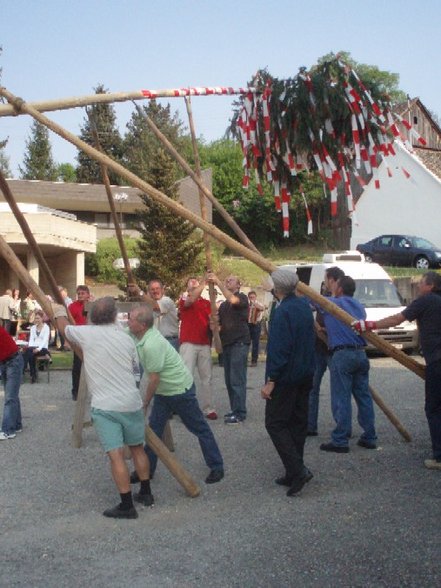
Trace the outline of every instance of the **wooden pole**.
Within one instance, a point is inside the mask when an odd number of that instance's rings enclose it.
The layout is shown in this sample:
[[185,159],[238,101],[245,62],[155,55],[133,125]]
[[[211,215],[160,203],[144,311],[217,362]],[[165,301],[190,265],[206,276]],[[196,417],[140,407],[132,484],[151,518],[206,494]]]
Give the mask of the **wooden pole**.
[[[139,90],[130,92],[126,92],[95,94],[81,97],[74,97],[29,103],[29,105],[41,112],[64,110],[92,105],[139,100],[144,100],[160,98],[170,98],[183,97],[187,95],[201,96],[216,95],[237,95],[249,93],[260,93],[256,88],[230,88],[218,87],[216,88],[187,88],[171,89],[149,90]],[[18,111],[11,105],[4,104],[0,106],[0,117],[9,116],[15,116],[26,113]]]
[[53,313],[51,304],[44,293],[39,286],[31,276],[4,238],[0,234],[0,254],[6,261],[26,287],[26,288],[32,292],[45,313],[50,319],[53,324],[54,322]]
[[54,277],[28,224],[23,214],[19,208],[4,176],[0,170],[0,187],[9,206],[17,221],[21,228],[30,248],[38,262],[39,266],[48,282],[55,300],[58,303],[64,305],[64,302]]
[[384,401],[381,397],[376,390],[369,386],[369,389],[371,393],[373,400],[386,416],[393,425],[407,442],[411,442],[412,438],[409,432],[405,428],[398,418],[390,408]]
[[[239,255],[245,257],[270,274],[278,267],[260,254],[241,244],[204,220],[147,183],[106,155],[101,153],[59,125],[55,123],[26,103],[22,99],[18,99],[5,88],[0,87],[0,95],[5,97],[14,107],[19,112],[26,112],[41,123],[83,151],[92,158],[99,162],[104,164],[140,190],[204,231]],[[395,348],[373,332],[367,332],[363,336],[381,351],[388,355],[421,377],[425,378],[425,367]],[[356,319],[322,296],[306,284],[299,282],[297,290],[322,306],[326,311],[335,316],[345,324],[350,325]]]
[[239,238],[243,244],[258,254],[259,251],[236,222],[211,192],[203,183],[200,177],[192,169],[188,164],[179,154],[171,143],[142,109],[136,105],[138,111],[144,118],[149,127],[158,139],[186,173],[190,176],[197,185],[199,189],[212,203],[222,217]]
[[[189,122],[193,150],[195,161],[195,170],[198,178],[202,182],[201,168],[193,117],[190,97],[185,97],[186,106]],[[210,240],[208,234],[203,232],[206,263],[206,270],[210,272],[213,271],[212,254]],[[212,328],[214,346],[217,353],[222,353],[222,344],[220,338],[218,321],[214,321]],[[211,314],[213,318],[217,315],[216,294],[213,282],[209,282],[209,294],[211,309]],[[201,214],[202,219],[206,221],[207,217],[206,197],[203,191],[199,187],[199,195]]]
[[146,426],[145,431],[145,441],[166,466],[171,473],[182,486],[190,497],[197,497],[200,493],[200,488],[167,448],[164,444],[149,426]]
[[[100,163],[101,174],[107,195],[112,218],[114,225],[116,235],[120,249],[126,273],[128,284],[135,284],[135,282],[128,258],[127,250],[124,241],[119,221],[118,220],[115,206],[114,199],[106,166],[102,163]],[[92,118],[88,110],[87,112],[90,123],[92,134],[97,151],[103,152],[99,139],[95,123]]]

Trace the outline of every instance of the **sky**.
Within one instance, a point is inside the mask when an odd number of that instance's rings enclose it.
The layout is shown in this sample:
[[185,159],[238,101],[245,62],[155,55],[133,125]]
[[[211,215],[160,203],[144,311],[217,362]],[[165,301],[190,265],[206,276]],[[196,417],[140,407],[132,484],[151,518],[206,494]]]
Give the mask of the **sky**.
[[[160,0],[0,0],[0,66],[3,70],[1,84],[14,94],[29,102],[90,95],[100,82],[111,92],[126,92],[144,89],[166,89],[187,86],[245,86],[257,69],[266,67],[273,76],[285,79],[296,74],[301,66],[311,67],[322,56],[330,52],[348,51],[357,62],[371,64],[400,75],[400,88],[413,98],[418,96],[429,110],[441,116],[440,34],[441,6],[439,0],[333,0],[300,1],[296,0]],[[211,97],[192,98],[196,132],[209,142],[223,137],[232,115],[231,97]],[[32,120],[29,116],[0,117],[0,141],[9,138],[5,150],[14,177],[19,177],[18,165],[22,165]],[[47,114],[50,118],[78,136],[86,114],[81,108]],[[50,132],[54,160],[58,163],[69,162],[76,165],[77,148]],[[134,107],[131,102],[115,105],[118,124],[123,135]],[[171,99],[172,109],[179,111],[182,120],[186,121],[184,99]]]

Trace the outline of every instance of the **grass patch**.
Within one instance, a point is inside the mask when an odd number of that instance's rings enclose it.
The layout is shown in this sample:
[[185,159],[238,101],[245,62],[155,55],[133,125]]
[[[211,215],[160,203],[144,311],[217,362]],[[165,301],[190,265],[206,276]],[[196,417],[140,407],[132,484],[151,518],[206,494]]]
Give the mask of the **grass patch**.
[[69,370],[72,368],[73,358],[73,352],[67,351],[61,352],[55,351],[51,352],[52,360],[51,369],[65,369]]

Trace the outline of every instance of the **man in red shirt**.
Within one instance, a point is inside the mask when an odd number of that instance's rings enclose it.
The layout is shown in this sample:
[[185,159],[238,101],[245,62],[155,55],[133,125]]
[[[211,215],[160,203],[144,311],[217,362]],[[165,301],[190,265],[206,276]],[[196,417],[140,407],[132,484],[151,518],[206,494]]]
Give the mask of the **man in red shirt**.
[[17,432],[21,432],[22,428],[22,420],[19,393],[23,369],[23,359],[18,347],[13,339],[8,333],[5,328],[0,327],[0,372],[4,387],[4,407],[2,423],[2,429],[0,432],[0,441],[15,438]]
[[211,420],[217,420],[217,414],[213,406],[212,383],[211,336],[210,324],[211,306],[209,301],[201,297],[202,292],[205,286],[205,281],[200,281],[194,277],[187,280],[187,292],[179,299],[179,314],[181,322],[179,339],[180,345],[180,355],[194,378],[195,367],[197,367],[200,380],[200,398],[203,411],[206,417]]
[[[89,288],[85,285],[79,285],[76,290],[77,300],[71,303],[68,307],[70,313],[75,322],[75,325],[87,325],[87,316],[86,305],[90,300],[90,293]],[[80,378],[82,365],[82,361],[80,357],[74,353],[72,369],[72,399],[76,401],[77,400]]]

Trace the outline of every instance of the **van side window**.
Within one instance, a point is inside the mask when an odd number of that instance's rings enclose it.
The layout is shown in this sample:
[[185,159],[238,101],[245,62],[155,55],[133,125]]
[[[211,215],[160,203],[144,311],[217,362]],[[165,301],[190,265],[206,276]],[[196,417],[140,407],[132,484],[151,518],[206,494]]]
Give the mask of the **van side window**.
[[308,285],[310,284],[311,273],[312,269],[311,267],[303,267],[299,266],[298,268],[297,266],[297,274],[299,278],[299,280]]

